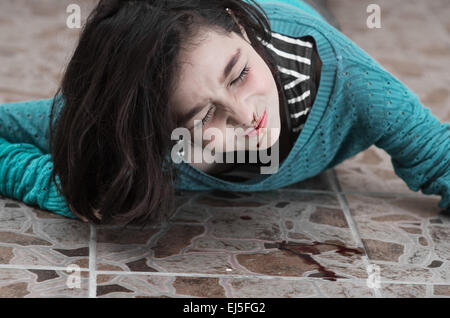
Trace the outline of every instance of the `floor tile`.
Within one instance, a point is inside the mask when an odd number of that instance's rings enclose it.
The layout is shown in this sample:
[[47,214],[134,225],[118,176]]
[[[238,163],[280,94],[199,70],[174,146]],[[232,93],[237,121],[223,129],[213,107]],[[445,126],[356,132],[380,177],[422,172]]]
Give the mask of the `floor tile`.
[[78,220],[72,220],[52,213],[48,211],[38,209],[13,199],[4,199],[0,201],[0,264],[60,266],[67,266],[74,264],[84,268],[88,267],[89,247],[90,230],[88,225]]
[[427,289],[432,289],[432,286],[423,285],[415,284],[381,284],[381,290],[383,297],[390,298],[423,298],[430,297],[430,295],[427,295]]
[[323,281],[314,283],[317,285],[321,295],[321,298],[325,297],[330,298],[372,298],[376,297],[376,293],[372,289],[368,287],[366,281],[352,282],[345,282],[341,281],[334,283],[326,282]]
[[259,275],[289,277],[319,277],[326,280],[339,278],[346,279],[366,279],[367,273],[362,258],[364,251],[356,245],[346,219],[334,194],[319,192],[305,192],[294,189],[272,191],[272,196],[278,200],[269,201],[253,194],[229,193],[213,191],[201,193],[179,208],[169,223],[164,226],[150,228],[137,232],[131,228],[126,230],[112,227],[97,227],[97,265],[102,266],[114,266],[124,271],[139,272],[166,272],[174,275],[180,273],[235,275]]
[[370,262],[380,267],[381,281],[392,281],[426,283],[443,283],[450,281],[450,244],[448,240],[450,236],[450,217],[442,212],[436,205],[438,198],[394,196],[375,197],[370,195],[356,194],[345,194],[350,211],[354,218],[357,228],[365,247]]
[[380,290],[383,296],[387,298],[450,298],[450,285],[431,285],[409,284],[381,284]]
[[57,270],[5,269],[0,267],[0,298],[66,298],[68,297],[73,298],[88,297],[88,280],[87,273],[73,270],[69,272],[65,271]]
[[433,295],[437,297],[450,297],[450,285],[434,285],[433,288]]

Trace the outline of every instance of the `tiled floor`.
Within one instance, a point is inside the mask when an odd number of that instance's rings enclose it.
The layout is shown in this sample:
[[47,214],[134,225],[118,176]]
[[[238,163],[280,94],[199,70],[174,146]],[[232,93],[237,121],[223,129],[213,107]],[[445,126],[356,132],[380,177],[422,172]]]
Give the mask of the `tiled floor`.
[[[444,215],[437,206],[440,197],[414,193],[394,174],[388,155],[376,147],[372,147],[314,178],[283,189],[266,193],[178,192],[178,208],[169,223],[143,230],[130,228],[123,230],[111,227],[93,227],[81,222],[64,218],[8,198],[0,199],[0,297],[442,297],[450,297],[450,215]],[[366,6],[373,1],[330,0],[331,7],[346,34],[419,95],[423,102],[442,121],[450,121],[450,78],[447,71],[450,66],[450,25],[447,20],[450,10],[447,0],[415,0],[377,1],[382,10],[382,29],[369,30],[366,26]],[[64,28],[67,4],[75,2],[82,4],[82,13],[86,13],[93,1],[43,0],[3,0],[0,7],[0,102],[45,98],[52,96],[64,64],[71,52],[78,31]]]

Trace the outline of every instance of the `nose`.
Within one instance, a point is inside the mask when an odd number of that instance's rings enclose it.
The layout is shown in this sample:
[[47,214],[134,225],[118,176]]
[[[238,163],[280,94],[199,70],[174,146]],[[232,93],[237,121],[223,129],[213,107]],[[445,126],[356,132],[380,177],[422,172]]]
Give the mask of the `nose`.
[[256,121],[257,119],[254,112],[254,108],[247,104],[239,103],[234,103],[229,106],[229,111],[228,124],[233,126],[238,127],[245,129],[256,126]]

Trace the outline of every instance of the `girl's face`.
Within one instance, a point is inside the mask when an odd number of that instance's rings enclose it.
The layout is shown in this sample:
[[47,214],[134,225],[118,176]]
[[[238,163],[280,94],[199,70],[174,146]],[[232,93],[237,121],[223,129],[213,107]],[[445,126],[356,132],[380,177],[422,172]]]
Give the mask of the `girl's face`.
[[[281,127],[278,89],[274,78],[268,66],[259,54],[254,50],[243,28],[241,28],[246,41],[232,31],[228,37],[214,31],[205,31],[199,45],[192,49],[182,53],[179,60],[181,69],[175,91],[172,93],[170,102],[173,106],[180,126],[190,129],[192,139],[194,135],[194,120],[201,121],[196,123],[202,133],[209,128],[217,128],[222,134],[221,140],[214,137],[210,139],[202,138],[202,150],[208,143],[210,148],[226,151],[263,150],[272,146],[279,138]],[[258,129],[259,135],[245,136],[257,125],[266,113],[265,128]],[[226,133],[231,128],[241,128],[242,132]],[[222,141],[221,149],[217,144]],[[233,142],[234,134],[238,136]],[[201,146],[195,143],[195,147]],[[256,146],[259,141],[259,147]]]

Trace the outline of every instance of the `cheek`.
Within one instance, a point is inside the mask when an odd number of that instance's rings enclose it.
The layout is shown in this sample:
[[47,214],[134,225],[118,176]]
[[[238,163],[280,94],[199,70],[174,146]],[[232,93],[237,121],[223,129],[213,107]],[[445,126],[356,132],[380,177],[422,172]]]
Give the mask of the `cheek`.
[[270,92],[272,88],[270,77],[271,75],[269,71],[269,73],[265,72],[265,69],[260,66],[259,65],[249,77],[247,82],[248,88],[253,94],[262,95],[269,95]]
[[254,75],[249,82],[249,89],[251,89],[252,94],[262,96],[265,103],[266,110],[268,111],[269,116],[269,120],[268,125],[271,127],[280,127],[279,106],[279,98],[278,89],[274,78],[269,68],[264,66],[262,67],[260,66],[258,70],[252,75]]

